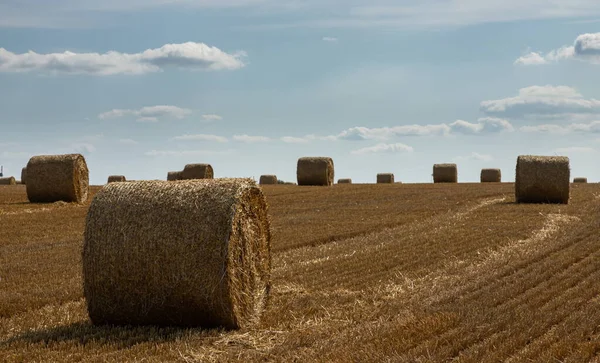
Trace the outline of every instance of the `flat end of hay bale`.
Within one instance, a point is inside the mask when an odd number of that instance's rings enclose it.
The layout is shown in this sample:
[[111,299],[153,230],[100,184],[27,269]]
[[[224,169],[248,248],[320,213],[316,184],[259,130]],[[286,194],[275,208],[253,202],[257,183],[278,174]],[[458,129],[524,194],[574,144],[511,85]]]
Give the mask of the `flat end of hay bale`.
[[278,184],[278,180],[276,175],[261,175],[259,180],[259,184],[262,185],[273,185]]
[[27,168],[25,167],[23,167],[21,173],[21,182],[22,184],[26,184],[27,170]]
[[457,170],[457,165],[453,163],[443,163],[439,164],[434,164],[433,169],[433,175],[434,183],[458,183],[457,176],[458,175]]
[[393,184],[394,182],[394,174],[392,173],[379,173],[376,178],[377,184]]
[[352,184],[352,179],[350,178],[345,178],[341,179],[338,179],[338,184]]
[[121,175],[112,175],[108,177],[107,183],[118,182],[125,182],[126,180],[125,176]]
[[517,158],[515,188],[515,198],[518,203],[557,203],[568,204],[570,192],[570,171],[569,158],[562,156],[550,156],[522,155]]
[[334,164],[332,158],[328,157],[302,157],[298,159],[297,166],[297,183],[301,186],[305,185],[308,186],[332,186],[334,179]]
[[501,182],[501,169],[487,168],[481,170],[480,178],[480,182]]
[[180,176],[180,180],[203,179],[214,179],[214,172],[212,166],[209,164],[186,164]]
[[39,203],[47,203],[60,201],[69,202],[82,203],[86,201],[88,197],[89,185],[89,174],[87,165],[84,157],[80,154],[64,154],[62,155],[43,155],[33,156],[29,161],[27,165],[26,192],[30,202]]

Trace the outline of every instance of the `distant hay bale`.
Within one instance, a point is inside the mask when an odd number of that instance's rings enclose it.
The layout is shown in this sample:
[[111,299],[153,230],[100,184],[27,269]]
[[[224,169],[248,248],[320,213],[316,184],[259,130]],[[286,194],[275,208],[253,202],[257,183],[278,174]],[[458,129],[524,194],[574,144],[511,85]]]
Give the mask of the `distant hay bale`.
[[352,184],[352,179],[348,178],[343,178],[345,179],[338,179],[338,184]]
[[276,175],[261,175],[259,180],[259,184],[262,185],[269,184],[267,185],[278,184],[278,180]]
[[329,157],[302,157],[298,159],[297,166],[297,179],[298,185],[307,185],[330,186],[333,184],[334,176],[334,165],[333,160]]
[[125,182],[126,180],[125,176],[121,175],[112,175],[108,177],[108,179],[107,183],[118,182]]
[[389,183],[393,184],[394,182],[394,174],[392,173],[380,173],[378,174],[377,175],[377,184],[385,183]]
[[457,183],[457,164],[452,164],[447,163],[443,164],[434,164],[433,169],[433,175],[434,183]]
[[114,324],[190,326],[238,328],[248,326],[258,321],[265,307],[269,295],[271,262],[270,245],[271,235],[266,200],[261,190],[252,179],[223,179],[174,182],[163,181],[142,181],[134,183],[112,183],[103,188],[95,197],[90,206],[86,221],[83,249],[83,284],[89,317],[94,324]]
[[213,167],[209,164],[186,164],[181,174],[181,180],[200,179],[213,179]]
[[25,167],[23,167],[21,173],[21,184],[26,184],[27,172],[27,168]]
[[14,177],[12,176],[8,177],[4,177],[0,178],[0,185],[16,185],[16,181]]
[[570,173],[569,158],[560,156],[544,156],[522,155],[517,158],[515,188],[515,198],[518,203],[557,203],[568,204],[570,189]]
[[47,155],[33,156],[29,161],[27,165],[27,175],[26,190],[28,198],[30,202],[53,202],[60,201],[81,203],[86,201],[88,197],[89,183],[89,174],[85,158],[80,154],[66,154],[62,155]]
[[169,171],[167,175],[167,181],[172,181],[181,180],[181,177],[182,171]]
[[573,183],[586,183],[588,182],[586,177],[577,177],[573,179]]
[[297,183],[291,182],[284,182],[284,185],[297,185]]
[[482,169],[481,171],[480,178],[480,182],[501,182],[501,169]]

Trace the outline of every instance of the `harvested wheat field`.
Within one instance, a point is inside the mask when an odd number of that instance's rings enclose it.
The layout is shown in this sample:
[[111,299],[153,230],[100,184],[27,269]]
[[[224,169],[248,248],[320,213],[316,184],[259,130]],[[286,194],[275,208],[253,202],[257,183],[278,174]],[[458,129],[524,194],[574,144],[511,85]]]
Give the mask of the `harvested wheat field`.
[[[270,299],[259,324],[238,330],[137,326],[92,326],[83,296],[82,253],[85,218],[92,198],[84,203],[30,204],[23,185],[0,187],[0,356],[3,361],[82,361],[211,362],[215,361],[340,362],[440,362],[453,360],[459,362],[569,362],[600,361],[600,237],[600,184],[580,184],[571,190],[569,204],[515,204],[514,183],[447,183],[439,184],[394,184],[385,188],[375,185],[349,185],[329,187],[263,186],[271,221],[271,248],[272,262]],[[90,198],[101,188],[90,187]]]

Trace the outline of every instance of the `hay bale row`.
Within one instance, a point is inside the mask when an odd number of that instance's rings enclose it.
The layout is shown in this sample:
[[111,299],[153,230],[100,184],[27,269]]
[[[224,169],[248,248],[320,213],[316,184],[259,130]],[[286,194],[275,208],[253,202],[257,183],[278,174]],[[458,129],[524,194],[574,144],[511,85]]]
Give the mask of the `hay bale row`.
[[481,171],[480,178],[480,182],[484,183],[485,182],[501,182],[501,169],[482,169]]
[[21,184],[26,184],[27,174],[27,168],[25,167],[23,167],[21,173]]
[[586,183],[588,182],[586,177],[577,177],[573,179],[573,183]]
[[522,155],[517,158],[515,188],[515,198],[518,203],[557,203],[568,204],[570,191],[570,173],[569,158],[560,156],[546,156]]
[[112,175],[108,177],[107,183],[118,182],[125,182],[126,180],[125,176],[121,175]]
[[16,181],[14,177],[12,176],[8,177],[4,177],[0,178],[0,185],[16,185]]
[[456,164],[444,163],[446,164],[434,164],[433,169],[433,175],[434,183],[458,183],[457,174],[457,168]]
[[278,184],[278,180],[276,175],[261,175],[259,180],[259,184],[262,185],[271,185]]
[[378,173],[376,178],[377,184],[388,183],[394,184],[394,174],[392,173]]
[[338,179],[338,184],[352,184],[352,179],[348,178],[343,178],[345,179]]
[[132,183],[111,183],[101,190],[91,203],[86,221],[83,249],[83,284],[89,317],[94,324],[142,324],[239,328],[247,326],[258,320],[266,304],[270,287],[271,256],[270,251],[270,223],[268,218],[266,198],[252,179],[223,179],[212,180],[171,182],[161,181],[143,181]]
[[88,197],[89,183],[89,174],[85,158],[80,154],[65,154],[63,155],[45,155],[33,156],[29,161],[27,165],[26,188],[27,195],[30,202],[53,202],[60,201],[81,203],[86,201]]
[[333,184],[334,176],[334,165],[333,160],[329,157],[302,157],[298,159],[297,166],[297,179],[298,185],[330,186]]

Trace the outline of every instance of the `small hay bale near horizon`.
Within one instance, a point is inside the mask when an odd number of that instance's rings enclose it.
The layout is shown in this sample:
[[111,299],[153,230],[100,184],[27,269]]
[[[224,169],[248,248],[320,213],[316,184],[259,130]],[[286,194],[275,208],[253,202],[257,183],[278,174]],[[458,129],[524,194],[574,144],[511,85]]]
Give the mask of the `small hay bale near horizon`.
[[376,179],[377,184],[393,184],[394,182],[394,174],[392,173],[378,173]]
[[434,183],[458,183],[457,172],[457,165],[453,163],[443,163],[441,164],[434,164],[433,169],[433,175]]
[[334,164],[332,158],[328,157],[302,157],[298,159],[297,166],[297,184],[300,186],[332,186],[334,179]]
[[338,184],[352,184],[352,179],[350,178],[344,178],[342,179],[338,179],[337,185]]
[[88,197],[89,187],[89,171],[84,157],[80,154],[65,154],[61,155],[43,155],[33,156],[29,161],[27,165],[27,175],[26,190],[29,201],[33,203],[47,203],[60,201],[82,203],[86,201]]
[[485,168],[481,170],[480,177],[480,182],[501,182],[501,169],[493,168]]
[[1,177],[0,180],[0,185],[16,185],[16,179],[12,176],[8,177]]
[[261,175],[259,179],[259,184],[262,185],[274,185],[278,184],[278,180],[276,175]]
[[573,179],[573,183],[587,183],[588,181],[586,177],[576,177]]
[[93,324],[223,327],[231,329],[247,327],[259,321],[268,299],[270,288],[271,250],[271,232],[266,199],[261,189],[251,178],[223,178],[214,180],[170,182],[164,181],[142,181],[134,183],[111,183],[101,190],[91,203],[86,220],[82,257],[83,265],[83,284],[89,317]]
[[125,182],[126,180],[125,176],[121,175],[110,175],[108,178],[107,183],[118,182]]
[[27,168],[25,167],[23,167],[21,173],[21,184],[26,184],[27,172]]
[[568,204],[570,193],[570,171],[569,158],[562,156],[551,156],[521,155],[517,157],[515,188],[515,198],[517,203],[553,203]]
[[181,177],[182,171],[169,171],[167,174],[167,181],[172,181],[181,180]]
[[181,172],[180,178],[179,180],[204,179],[214,179],[214,172],[212,166],[209,164],[187,164]]

